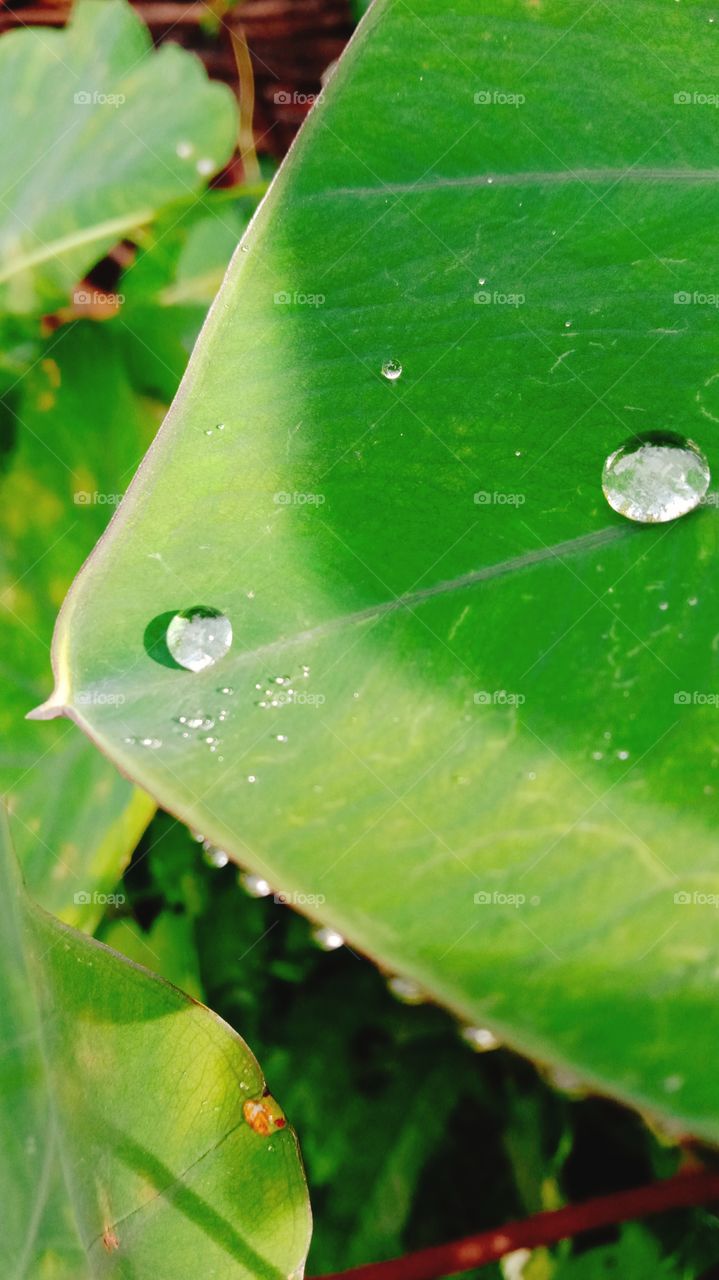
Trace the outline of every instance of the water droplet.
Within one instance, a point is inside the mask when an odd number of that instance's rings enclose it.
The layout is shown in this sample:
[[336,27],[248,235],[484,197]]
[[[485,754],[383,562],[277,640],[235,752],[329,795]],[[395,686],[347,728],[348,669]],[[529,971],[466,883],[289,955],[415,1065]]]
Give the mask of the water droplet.
[[461,1029],[461,1038],[476,1052],[487,1052],[496,1049],[500,1047],[500,1042],[496,1036],[487,1028],[475,1026],[466,1026]]
[[238,882],[248,895],[254,898],[264,898],[271,895],[272,889],[267,880],[260,876],[247,872],[242,872],[238,878]]
[[254,784],[257,780],[256,775],[248,775],[247,778],[247,782],[251,784]]
[[205,838],[204,835],[195,829],[189,828],[189,833],[193,841],[200,843],[203,843]]
[[478,279],[478,283],[481,287],[482,286],[486,284],[486,278],[480,278]]
[[602,480],[603,492],[610,506],[619,513],[634,521],[645,523],[660,523],[685,515],[698,505],[706,492],[711,478],[707,461],[699,448],[691,441],[669,432],[655,432],[636,437],[622,446],[609,456],[604,465]]
[[[234,691],[232,687],[224,686],[218,690],[221,694],[229,696],[233,695]],[[261,686],[257,685],[254,687],[258,688]]]
[[150,749],[157,749],[162,746],[162,741],[156,738],[144,737],[139,740],[139,744],[144,747]]
[[684,1078],[679,1074],[666,1077],[663,1082],[663,1087],[665,1091],[671,1093],[676,1092],[682,1088],[684,1083]]
[[390,381],[394,381],[400,378],[403,372],[403,368],[400,362],[393,359],[384,361],[381,371],[383,377]]
[[341,948],[344,944],[344,938],[340,933],[329,927],[318,927],[312,931],[312,938],[315,943],[321,950],[329,952]]
[[591,758],[597,761],[603,759],[604,753],[601,751],[594,751]]
[[623,760],[628,760],[630,753],[626,750],[618,750],[616,753],[618,759]]
[[[201,605],[176,613],[167,628],[166,639],[168,650],[177,663],[189,671],[198,672],[214,664],[227,653],[232,643],[232,628],[229,619],[219,611]],[[189,727],[194,727],[192,721],[188,720]]]
[[689,606],[696,606],[698,602],[698,597],[692,597],[687,600],[689,601],[688,602]]
[[226,867],[229,862],[229,856],[225,851],[218,847],[208,840],[203,840],[203,856],[204,860],[209,866],[219,869]]
[[216,166],[214,160],[209,157],[202,157],[197,161],[196,168],[199,175],[206,176],[211,175],[214,171]]
[[391,976],[386,983],[390,993],[401,1002],[410,1005],[417,1005],[423,1003],[426,999],[425,993],[418,983],[410,978],[399,976]]
[[303,665],[301,669],[303,678],[309,678],[310,674],[310,670],[309,666],[305,666]]
[[282,743],[288,743],[288,736],[283,734],[276,734],[275,737],[276,741]]
[[194,151],[194,147],[192,143],[186,140],[182,140],[177,143],[175,148],[177,156],[182,159],[186,159],[190,157]]

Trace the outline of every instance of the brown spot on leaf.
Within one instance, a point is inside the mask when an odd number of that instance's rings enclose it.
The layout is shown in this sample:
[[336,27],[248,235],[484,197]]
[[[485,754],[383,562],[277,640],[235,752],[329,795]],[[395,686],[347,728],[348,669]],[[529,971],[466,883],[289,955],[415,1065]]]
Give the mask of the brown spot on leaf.
[[266,1096],[259,1100],[249,1100],[244,1103],[243,1108],[244,1117],[248,1124],[254,1131],[262,1136],[266,1136],[285,1127],[286,1120],[277,1102],[271,1096]]
[[110,1227],[106,1227],[102,1236],[102,1242],[105,1249],[108,1253],[110,1253],[120,1248],[120,1242],[116,1234]]

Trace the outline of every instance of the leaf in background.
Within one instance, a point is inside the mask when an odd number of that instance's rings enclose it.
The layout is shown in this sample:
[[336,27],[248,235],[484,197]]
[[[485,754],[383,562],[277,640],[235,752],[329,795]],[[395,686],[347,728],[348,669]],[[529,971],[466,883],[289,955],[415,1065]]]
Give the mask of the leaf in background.
[[[44,715],[68,711],[115,761],[175,813],[345,935],[353,946],[410,976],[465,1018],[487,1023],[513,1046],[684,1130],[719,1139],[712,1047],[719,1033],[716,993],[716,706],[680,691],[712,692],[715,682],[717,519],[711,505],[671,525],[635,527],[608,509],[600,488],[603,461],[639,424],[694,434],[718,471],[715,329],[706,307],[675,305],[675,291],[708,288],[715,270],[715,113],[673,95],[697,85],[712,32],[697,6],[648,4],[624,16],[565,0],[530,9],[522,0],[407,5],[376,1],[236,256],[169,418],[110,532],[74,586],[55,638],[56,691]],[[145,632],[198,603],[227,613],[235,640],[224,660],[197,674],[161,663]],[[80,705],[77,690],[123,694],[123,705]],[[402,364],[399,380],[380,375],[386,361]],[[212,719],[213,732],[185,724]]]
[[[0,967],[5,997],[1,1005],[3,1142],[0,1146],[0,1184],[4,1222],[3,1257],[15,1280],[84,1280],[84,1276],[172,1275],[175,1280],[195,1280],[200,1272],[225,1280],[283,1280],[303,1264],[309,1241],[309,1207],[295,1136],[284,1126],[263,1136],[245,1117],[245,1103],[263,1099],[264,1078],[246,1044],[211,1011],[99,943],[89,940],[31,905],[20,886],[4,832],[0,854]],[[71,1230],[73,1222],[88,1258],[83,1270]],[[64,1188],[57,1177],[59,1155],[66,1171]]]
[[237,110],[227,87],[209,83],[200,61],[171,42],[154,52],[149,33],[125,0],[80,0],[66,30],[26,29],[5,35],[0,44],[0,115],[13,125],[3,130],[0,151],[3,182],[0,221],[0,304],[5,311],[49,311],[118,240],[154,217],[158,210],[173,199],[200,189],[232,154]]
[[107,326],[84,324],[59,330],[26,376],[16,382],[11,401],[16,411],[17,440],[2,477],[0,599],[3,620],[2,693],[0,700],[0,786],[10,809],[13,835],[29,886],[42,905],[76,925],[91,926],[104,911],[96,896],[113,888],[155,807],[149,796],[133,787],[72,727],[57,725],[49,735],[23,718],[47,680],[47,664],[54,614],[76,572],[100,535],[157,426],[154,413],[131,392],[119,347]]
[[168,401],[173,397],[209,307],[257,201],[244,198],[227,199],[227,193],[211,192],[182,210],[172,205],[142,240],[142,251],[122,278],[120,286],[125,301],[115,323],[125,345],[134,385]]

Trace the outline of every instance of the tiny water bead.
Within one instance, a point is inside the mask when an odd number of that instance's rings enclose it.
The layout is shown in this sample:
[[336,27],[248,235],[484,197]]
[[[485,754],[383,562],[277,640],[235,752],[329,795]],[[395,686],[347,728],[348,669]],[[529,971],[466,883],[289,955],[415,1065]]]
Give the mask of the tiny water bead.
[[344,938],[340,933],[329,927],[319,927],[312,931],[312,938],[314,942],[320,949],[328,952],[341,948],[344,944]]
[[271,895],[272,889],[268,881],[262,877],[248,872],[241,872],[238,878],[240,885],[249,896],[260,899]]
[[210,866],[216,869],[221,869],[227,866],[229,862],[229,856],[224,850],[214,845],[210,840],[203,840],[203,860]]
[[426,994],[422,987],[413,979],[397,975],[390,977],[387,981],[388,991],[400,1002],[409,1005],[418,1005],[424,1003],[427,999]]
[[627,442],[609,456],[604,465],[602,477],[603,492],[612,509],[634,521],[644,523],[661,523],[681,517],[694,509],[705,496],[711,477],[708,461],[695,443],[671,432],[654,432],[638,436]]
[[213,665],[226,654],[232,644],[232,627],[228,618],[220,611],[203,606],[196,606],[175,614],[168,626],[166,636],[167,647],[173,659],[181,666],[190,671],[199,672]]
[[488,1052],[501,1047],[499,1039],[487,1028],[475,1026],[465,1026],[461,1028],[460,1034],[465,1043],[476,1052]]
[[389,359],[383,363],[381,371],[383,377],[390,381],[395,381],[401,377],[403,371],[403,367],[401,363],[394,359]]

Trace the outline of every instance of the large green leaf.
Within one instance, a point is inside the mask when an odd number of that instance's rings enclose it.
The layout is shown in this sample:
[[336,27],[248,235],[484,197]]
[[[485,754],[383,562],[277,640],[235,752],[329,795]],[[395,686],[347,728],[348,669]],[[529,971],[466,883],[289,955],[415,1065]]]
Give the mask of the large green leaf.
[[[283,1280],[303,1264],[309,1241],[309,1207],[296,1141],[275,1103],[265,1098],[263,1073],[244,1042],[211,1011],[99,943],[88,939],[32,906],[19,885],[4,827],[0,851],[0,967],[4,996],[0,1009],[2,1124],[0,1183],[3,1206],[3,1259],[14,1280],[82,1280],[86,1277],[172,1276],[176,1280],[212,1274],[219,1280]],[[249,1102],[269,1118],[269,1132],[262,1134]]]
[[74,924],[91,925],[103,912],[103,896],[112,890],[153,811],[155,803],[121,777],[72,726],[57,725],[49,735],[23,718],[48,682],[47,664],[54,614],[74,575],[105,527],[158,423],[154,408],[136,396],[129,385],[120,347],[110,328],[85,323],[63,329],[39,350],[33,366],[15,385],[6,398],[14,416],[16,440],[2,479],[0,585],[0,609],[3,627],[0,784],[10,812],[13,837],[29,886],[42,905]]
[[[405,972],[464,1017],[485,1021],[514,1047],[687,1130],[719,1138],[712,1049],[719,1027],[715,990],[717,894],[715,644],[717,520],[712,505],[670,526],[634,527],[607,508],[599,486],[604,458],[639,425],[691,432],[719,467],[713,313],[700,304],[675,306],[674,293],[711,290],[715,220],[714,113],[698,99],[712,29],[707,5],[646,3],[627,14],[604,2],[489,0],[480,14],[472,0],[439,9],[428,0],[377,0],[237,254],[170,416],[117,518],[71,593],[55,636],[56,693],[41,715],[71,714],[118,765],[178,814],[386,966]],[[155,633],[171,611],[201,604],[225,610],[234,627],[234,646],[222,662],[196,675],[163,662]],[[123,693],[122,707],[79,704],[78,689]],[[380,376],[386,360],[403,364],[399,381]]]
[[9,123],[0,141],[0,301],[4,310],[49,310],[105,252],[127,233],[149,220],[166,202],[199,189],[231,154],[236,130],[233,97],[225,86],[209,83],[198,59],[170,43],[153,53],[149,33],[125,0],[79,0],[67,30],[25,29],[7,34],[0,43],[0,115]]

